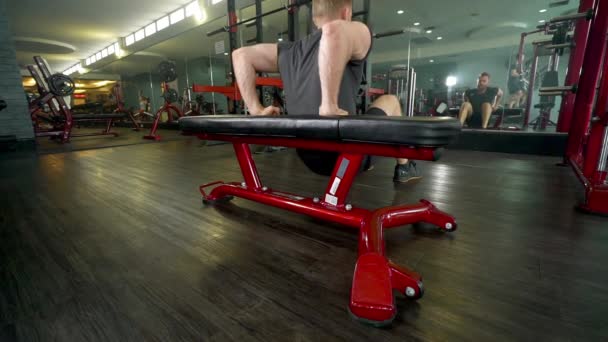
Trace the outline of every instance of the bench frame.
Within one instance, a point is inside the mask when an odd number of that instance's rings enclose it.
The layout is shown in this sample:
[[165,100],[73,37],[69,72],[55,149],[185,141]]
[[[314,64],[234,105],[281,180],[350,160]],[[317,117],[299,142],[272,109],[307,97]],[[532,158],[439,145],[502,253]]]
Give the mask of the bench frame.
[[[194,135],[203,140],[232,142],[245,182],[225,183],[221,181],[201,185],[200,190],[205,204],[212,204],[238,197],[321,219],[353,228],[359,230],[359,248],[353,279],[349,309],[352,315],[359,320],[379,326],[390,324],[396,315],[396,306],[392,290],[398,290],[411,299],[420,299],[424,292],[422,278],[418,273],[393,263],[387,258],[385,249],[384,230],[410,224],[424,222],[434,225],[447,232],[456,231],[457,225],[453,217],[439,210],[428,201],[422,200],[417,204],[381,208],[373,211],[355,207],[346,203],[348,194],[355,178],[360,172],[361,165],[366,155],[434,161],[438,159],[439,149],[431,147],[410,147],[398,145],[301,139],[284,137],[266,137],[203,133]],[[288,147],[339,152],[341,153],[327,187],[323,198],[310,198],[273,190],[262,185],[248,144]],[[206,190],[212,187],[212,191],[208,194]]]

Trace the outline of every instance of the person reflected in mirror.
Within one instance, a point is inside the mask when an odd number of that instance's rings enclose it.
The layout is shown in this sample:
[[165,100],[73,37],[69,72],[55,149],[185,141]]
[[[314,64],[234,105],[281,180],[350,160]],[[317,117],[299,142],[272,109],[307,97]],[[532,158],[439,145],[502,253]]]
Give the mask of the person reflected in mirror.
[[510,109],[517,108],[521,108],[525,103],[527,98],[526,91],[526,82],[522,74],[518,70],[517,66],[513,66],[511,69],[508,81],[508,87],[510,95],[511,96],[509,101],[508,108]]
[[491,77],[489,73],[484,72],[479,76],[477,88],[467,90],[465,93],[465,100],[460,109],[459,115],[460,123],[464,126],[466,122],[469,128],[479,128],[486,129],[489,123],[492,113],[497,110],[504,94],[500,88],[490,86],[490,81]]

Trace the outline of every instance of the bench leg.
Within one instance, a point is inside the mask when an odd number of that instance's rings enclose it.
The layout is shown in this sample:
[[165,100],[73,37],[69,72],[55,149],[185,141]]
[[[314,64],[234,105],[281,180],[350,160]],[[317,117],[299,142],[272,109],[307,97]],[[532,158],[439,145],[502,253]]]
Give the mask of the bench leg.
[[396,314],[396,307],[393,295],[393,289],[403,293],[407,298],[415,300],[420,299],[424,293],[422,278],[418,273],[390,262],[386,256],[384,234],[384,229],[422,222],[426,222],[434,225],[445,231],[454,231],[457,226],[454,218],[439,210],[430,202],[423,200],[420,204],[394,207],[383,208],[372,212],[361,227],[359,238],[359,256],[355,268],[351,293],[350,312],[358,320],[378,326],[390,325]]

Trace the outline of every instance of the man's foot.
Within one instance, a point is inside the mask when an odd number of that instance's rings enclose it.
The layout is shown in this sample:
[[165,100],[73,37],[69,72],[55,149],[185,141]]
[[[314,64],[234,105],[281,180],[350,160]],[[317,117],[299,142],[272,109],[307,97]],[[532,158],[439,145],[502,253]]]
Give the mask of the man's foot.
[[410,161],[406,164],[399,164],[395,166],[394,176],[393,180],[394,182],[405,183],[422,178],[418,173],[415,162]]

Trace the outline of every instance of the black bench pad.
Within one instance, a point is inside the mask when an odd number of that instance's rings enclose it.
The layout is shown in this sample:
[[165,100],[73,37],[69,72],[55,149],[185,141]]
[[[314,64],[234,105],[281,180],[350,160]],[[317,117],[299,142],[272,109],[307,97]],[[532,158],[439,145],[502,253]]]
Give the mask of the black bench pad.
[[383,143],[416,146],[425,146],[438,147],[448,145],[457,137],[461,129],[459,121],[455,119],[446,117],[389,117],[367,116],[348,116],[322,117],[318,115],[266,117],[264,116],[220,115],[216,116],[206,116],[186,117],[179,119],[180,129],[187,134],[220,134],[250,136],[285,137],[320,140],[341,141],[356,141],[372,143]]

